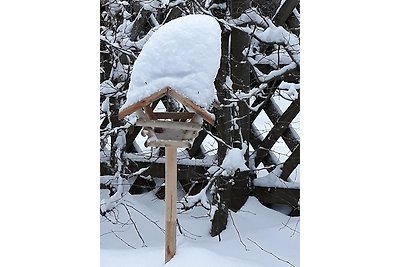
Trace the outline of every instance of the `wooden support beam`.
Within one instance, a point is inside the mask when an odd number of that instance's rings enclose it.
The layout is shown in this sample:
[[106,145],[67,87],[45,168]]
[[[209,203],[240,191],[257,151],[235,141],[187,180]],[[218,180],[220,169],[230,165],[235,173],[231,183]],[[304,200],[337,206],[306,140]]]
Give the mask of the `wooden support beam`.
[[282,172],[280,176],[281,179],[285,181],[287,181],[290,175],[300,162],[300,144],[299,144],[284,163],[282,167]]
[[275,122],[274,126],[267,135],[261,143],[257,151],[255,161],[256,167],[259,164],[268,153],[268,152],[283,133],[288,127],[291,122],[298,113],[300,109],[300,98],[294,100],[288,108],[282,115],[277,122]]
[[166,146],[166,162],[165,175],[166,179],[165,186],[165,203],[166,207],[165,212],[165,264],[172,259],[176,252],[176,206],[177,184],[177,162],[176,155],[177,157],[176,147],[172,146]]

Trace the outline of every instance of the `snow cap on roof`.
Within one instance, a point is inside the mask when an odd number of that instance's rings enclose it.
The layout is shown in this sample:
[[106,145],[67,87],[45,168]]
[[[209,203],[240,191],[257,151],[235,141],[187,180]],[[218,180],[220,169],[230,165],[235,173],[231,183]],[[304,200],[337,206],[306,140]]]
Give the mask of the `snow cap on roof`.
[[129,88],[127,95],[127,100],[121,108],[121,110],[144,99],[149,96],[167,86],[172,88],[198,105],[208,109],[216,97],[216,91],[214,85],[214,81],[218,71],[220,63],[221,51],[221,30],[219,25],[213,17],[205,15],[187,15],[173,20],[160,27],[150,38],[144,46],[133,66]]

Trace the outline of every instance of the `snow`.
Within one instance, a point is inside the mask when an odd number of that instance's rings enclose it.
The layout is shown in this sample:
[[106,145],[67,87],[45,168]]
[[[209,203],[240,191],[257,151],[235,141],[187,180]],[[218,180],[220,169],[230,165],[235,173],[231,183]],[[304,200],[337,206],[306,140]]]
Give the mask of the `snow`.
[[261,33],[257,32],[255,34],[258,38],[264,42],[269,43],[277,43],[284,44],[285,48],[291,55],[294,61],[300,66],[300,42],[298,37],[294,34],[287,31],[281,26],[275,26],[271,20],[267,18],[266,20],[268,23],[269,27],[262,32]]
[[[188,211],[178,213],[177,218],[182,230],[182,234],[177,228],[177,242],[176,255],[164,266],[164,201],[156,198],[153,191],[140,195],[124,195],[124,201],[138,211],[130,209],[131,216],[145,242],[141,241],[135,229],[128,220],[127,212],[122,206],[117,206],[117,213],[121,222],[129,222],[124,225],[116,225],[102,217],[101,225],[100,252],[101,267],[117,267],[134,266],[159,267],[165,266],[174,267],[190,266],[195,267],[215,266],[244,267],[259,267],[263,266],[278,267],[299,266],[300,248],[300,230],[299,217],[290,217],[261,205],[255,197],[250,197],[241,210],[236,213],[230,212],[228,219],[227,229],[220,234],[221,239],[209,236],[210,224],[210,219],[207,215],[208,211],[201,207],[197,206]],[[128,244],[136,249],[130,248]]]
[[104,82],[100,84],[100,93],[103,95],[112,94],[117,92],[117,90],[114,86],[110,80],[105,80]]
[[234,18],[231,22],[237,25],[240,25],[248,23],[255,23],[265,28],[269,26],[268,25],[265,21],[258,13],[256,8],[251,8],[242,13],[239,18],[235,19]]
[[271,171],[268,175],[256,178],[254,181],[254,185],[256,186],[265,187],[288,188],[300,188],[300,183],[296,182],[287,182],[279,178],[280,174],[282,173],[281,166],[277,166],[274,170]]
[[153,33],[144,46],[133,66],[131,75],[131,79],[127,96],[127,100],[121,109],[125,108],[143,99],[160,90],[165,86],[169,86],[190,99],[198,105],[208,109],[216,97],[216,91],[214,85],[214,81],[219,68],[221,54],[220,27],[216,20],[210,16],[202,15],[188,15],[171,21],[160,27]]
[[249,170],[247,166],[245,165],[244,152],[246,151],[247,147],[243,149],[236,148],[228,149],[228,150],[224,159],[221,165],[221,168],[225,170],[222,173],[222,175],[227,176],[233,176],[237,170],[244,171]]
[[284,93],[288,96],[289,99],[294,100],[298,98],[298,94],[297,90],[301,89],[299,84],[285,82],[281,82],[281,84],[277,87],[280,89],[288,90]]

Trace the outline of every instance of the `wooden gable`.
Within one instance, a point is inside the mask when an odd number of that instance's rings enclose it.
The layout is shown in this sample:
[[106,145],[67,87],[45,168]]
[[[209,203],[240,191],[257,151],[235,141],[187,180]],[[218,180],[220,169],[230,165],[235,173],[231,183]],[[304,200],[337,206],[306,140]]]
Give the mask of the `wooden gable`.
[[131,105],[124,109],[119,112],[118,116],[119,120],[137,111],[143,107],[148,114],[153,114],[158,117],[150,118],[153,119],[167,119],[167,116],[171,116],[170,118],[174,117],[187,116],[191,115],[178,115],[181,114],[189,114],[187,113],[178,113],[172,112],[160,114],[156,114],[149,110],[149,105],[153,102],[157,100],[166,95],[170,96],[188,108],[192,109],[195,113],[199,115],[207,122],[213,126],[215,122],[215,116],[209,112],[205,109],[197,105],[192,101],[186,97],[182,95],[170,87],[165,87],[160,90],[156,92],[144,99]]

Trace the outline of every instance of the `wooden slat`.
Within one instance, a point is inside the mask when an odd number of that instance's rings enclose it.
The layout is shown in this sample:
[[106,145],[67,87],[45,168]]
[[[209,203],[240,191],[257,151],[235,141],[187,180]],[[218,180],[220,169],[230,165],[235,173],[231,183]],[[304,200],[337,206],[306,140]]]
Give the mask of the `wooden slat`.
[[300,108],[299,98],[294,101],[291,104],[288,108],[274,125],[274,126],[267,135],[261,143],[257,151],[255,162],[256,166],[257,166],[268,153],[268,152],[283,133],[288,127],[291,122],[298,113]]
[[[128,166],[129,166],[131,171],[133,172],[137,171],[142,168],[149,168],[141,174],[144,176],[148,176],[149,175],[153,177],[160,178],[164,178],[165,170],[164,157],[162,162],[154,162],[153,159],[150,161],[142,158],[134,161],[128,158],[129,162]],[[182,180],[183,182],[187,181],[200,182],[205,179],[205,174],[210,166],[206,164],[205,166],[198,165],[196,166],[179,163],[178,159],[178,165],[177,169],[178,173],[178,180]]]
[[207,133],[205,130],[201,130],[199,133],[199,134],[195,139],[193,143],[191,148],[188,151],[189,156],[192,157],[196,157],[194,156],[200,157],[204,157],[204,156],[201,150],[201,145],[203,141],[207,135]]
[[185,120],[192,119],[195,114],[196,113],[188,112],[154,112],[153,114],[155,115],[155,119],[164,119],[181,120]]
[[280,176],[281,179],[285,181],[287,181],[290,175],[300,162],[300,143],[291,154],[287,160],[285,162],[282,167],[282,172]]
[[284,24],[293,11],[294,8],[299,4],[300,0],[286,0],[281,7],[275,16],[274,15],[273,22],[278,26],[280,26]]
[[168,90],[168,87],[165,87],[160,90],[154,93],[148,97],[132,105],[131,105],[124,109],[120,111],[118,115],[118,119],[122,119],[126,116],[131,114],[137,110],[144,107],[149,105],[154,101],[165,95]]
[[171,96],[180,102],[184,105],[191,108],[192,109],[206,121],[210,124],[213,125],[214,125],[215,120],[215,116],[204,109],[193,103],[192,101],[185,97],[180,94],[171,88],[169,88],[168,93]]
[[146,141],[145,145],[147,146],[154,147],[164,147],[173,146],[183,148],[190,148],[191,146],[191,145],[190,141],[184,140],[163,140],[158,139],[154,140]]
[[[275,155],[273,152],[269,151],[268,152],[264,158],[263,157],[262,163],[266,166],[272,166],[266,169],[270,172],[274,169],[276,165],[280,164],[279,160]],[[254,149],[257,149],[260,145],[263,139],[261,133],[260,134],[258,130],[253,124],[251,128],[250,142]],[[257,164],[256,167],[258,166]]]
[[287,27],[288,25],[288,30],[294,33],[295,35],[300,36],[300,22],[296,16],[295,16],[293,12],[288,18],[286,21]]
[[259,187],[257,185],[253,191],[253,195],[263,204],[284,204],[289,205],[293,207],[298,207],[298,203],[300,198],[300,189],[279,188],[269,187]]
[[160,127],[158,128],[178,129],[186,130],[199,131],[201,130],[202,125],[192,122],[183,122],[169,121],[165,121],[151,120],[147,121],[140,119],[138,119],[136,123],[137,126],[142,126],[155,128]]
[[[293,152],[296,147],[300,144],[299,137],[298,135],[293,128],[289,125],[288,127],[281,136],[284,141],[290,150]],[[276,102],[272,99],[271,99],[269,103],[264,108],[264,110],[268,117],[270,118],[271,122],[275,124],[279,119],[282,115],[283,112],[281,110]]]
[[143,127],[135,126],[131,126],[128,130],[128,131],[126,135],[126,151],[127,153],[142,152],[140,151],[136,151],[134,144],[134,142],[137,136],[140,132],[142,128]]

